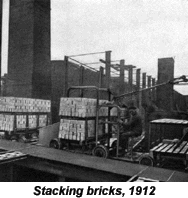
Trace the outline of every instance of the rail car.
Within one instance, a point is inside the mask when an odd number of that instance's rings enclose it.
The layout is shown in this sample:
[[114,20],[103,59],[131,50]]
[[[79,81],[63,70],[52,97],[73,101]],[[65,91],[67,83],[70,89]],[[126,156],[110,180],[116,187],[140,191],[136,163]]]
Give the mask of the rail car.
[[14,141],[27,142],[32,140],[36,140],[38,135],[39,129],[40,128],[48,125],[51,124],[51,102],[48,100],[33,99],[29,98],[7,97],[1,97],[0,100],[0,138]]

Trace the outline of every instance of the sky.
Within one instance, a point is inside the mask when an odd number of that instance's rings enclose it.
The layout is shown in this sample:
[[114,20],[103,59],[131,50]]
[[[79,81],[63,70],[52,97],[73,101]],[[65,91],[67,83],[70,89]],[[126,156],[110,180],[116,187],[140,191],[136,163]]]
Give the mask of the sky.
[[[131,64],[141,68],[141,72],[147,72],[147,74],[157,78],[157,66],[158,58],[173,57],[175,61],[175,77],[188,74],[188,1],[186,0],[51,0],[51,60],[61,60],[66,55],[78,54],[94,52],[112,51],[112,60],[117,60],[124,59],[126,64]],[[6,37],[8,30],[8,19],[6,19],[8,14],[8,0],[4,0],[4,19],[2,63],[3,72],[6,72],[7,64],[7,42]],[[94,56],[80,57],[76,59],[82,62],[98,62],[99,58],[103,58],[104,54]],[[178,89],[181,93],[188,94],[188,88],[179,86]]]

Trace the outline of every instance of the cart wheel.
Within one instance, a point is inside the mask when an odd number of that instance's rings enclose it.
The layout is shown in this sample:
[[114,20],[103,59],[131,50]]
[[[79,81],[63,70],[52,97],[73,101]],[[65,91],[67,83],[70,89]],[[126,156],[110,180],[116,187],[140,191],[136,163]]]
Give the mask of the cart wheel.
[[10,140],[15,142],[15,141],[19,140],[18,139],[16,135],[12,135],[10,138]]
[[141,156],[141,158],[139,160],[139,164],[149,166],[154,166],[154,159],[149,155],[145,155]]
[[32,139],[37,139],[38,137],[38,136],[37,132],[35,132],[31,134]]
[[27,140],[25,136],[24,135],[20,135],[19,138],[18,142],[25,143],[27,142]]
[[92,151],[92,155],[99,157],[106,158],[108,157],[109,153],[108,149],[104,146],[103,145],[99,145],[95,147]]
[[60,147],[60,141],[58,139],[54,139],[50,141],[49,147],[51,148],[60,149],[61,145]]

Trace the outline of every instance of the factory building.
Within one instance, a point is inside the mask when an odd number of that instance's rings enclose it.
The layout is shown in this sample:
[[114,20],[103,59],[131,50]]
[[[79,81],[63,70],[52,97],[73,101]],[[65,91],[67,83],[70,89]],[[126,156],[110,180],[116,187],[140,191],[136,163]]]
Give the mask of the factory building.
[[50,52],[50,40],[51,42],[50,33],[50,0],[11,0],[10,3],[9,31],[9,37],[8,60],[8,84],[7,96],[26,97],[37,98],[50,99],[51,91],[51,68],[50,61],[51,57]]
[[[72,57],[65,56],[65,60],[51,60],[51,37],[50,32],[51,0],[10,0],[9,35],[8,62],[8,73],[2,79],[1,95],[5,97],[0,100],[1,115],[1,124],[4,140],[0,140],[0,168],[7,171],[0,171],[0,181],[99,181],[123,181],[121,182],[143,179],[151,181],[188,181],[188,175],[183,172],[187,167],[188,143],[182,139],[184,128],[188,126],[186,97],[174,91],[174,85],[167,82],[174,79],[174,58],[162,58],[158,60],[158,80],[145,73],[141,73],[141,69],[131,65],[126,65],[124,60],[119,60],[115,64],[111,58],[111,51],[101,52],[105,55],[105,60],[98,60],[102,66],[97,70],[75,60],[76,64],[67,60]],[[135,137],[130,137],[127,148],[130,152],[129,159],[120,156],[117,144],[120,131],[120,120],[124,110],[122,103],[130,109],[139,110],[144,118],[140,122],[143,126],[140,134]],[[175,171],[170,169],[168,165],[154,160],[169,158],[167,151],[174,148],[175,156],[180,164]],[[85,85],[95,90],[110,91],[114,94],[110,99],[103,93],[99,94],[85,90]],[[68,87],[80,85],[83,89],[71,93],[72,98],[59,98],[67,96]],[[181,146],[171,141],[164,143],[163,139],[173,140],[177,138],[181,139]],[[121,113],[111,115],[113,107],[117,108]],[[110,144],[111,137],[116,135],[115,146]],[[135,147],[139,153],[137,160],[133,154]],[[158,163],[162,167],[151,167]],[[112,76],[112,69],[118,75]],[[48,139],[47,146],[42,143]],[[2,0],[0,0],[0,12],[2,6]],[[187,78],[179,78],[185,82]],[[111,127],[115,123],[118,128]],[[116,134],[111,133],[117,128]],[[131,116],[125,118],[128,120]],[[2,11],[0,17],[2,19]]]

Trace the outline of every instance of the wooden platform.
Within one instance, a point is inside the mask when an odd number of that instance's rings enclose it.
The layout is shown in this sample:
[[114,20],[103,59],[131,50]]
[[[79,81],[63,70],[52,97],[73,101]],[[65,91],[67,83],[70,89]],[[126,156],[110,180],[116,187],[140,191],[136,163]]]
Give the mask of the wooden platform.
[[22,160],[27,158],[27,155],[23,154],[22,152],[16,151],[1,151],[0,154],[0,165],[8,163],[17,161]]
[[67,151],[58,150],[39,146],[15,142],[4,140],[0,140],[0,148],[3,150],[11,150],[18,151],[26,155],[27,155],[27,159],[14,162],[13,161],[13,165],[19,166],[32,169],[39,171],[46,172],[62,177],[75,178],[79,179],[81,181],[99,181],[97,182],[106,181],[128,181],[132,177],[136,175],[137,176],[153,179],[153,180],[166,181],[172,180],[173,181],[188,181],[188,174],[186,173],[176,171],[153,167],[149,167],[142,165],[107,159],[92,156],[81,154],[71,153]]
[[168,143],[161,143],[156,146],[150,150],[150,154],[154,159],[155,160],[159,160],[159,164],[160,163],[160,159],[164,158],[175,159],[183,161],[185,165],[185,169],[187,167],[188,159],[188,143],[187,141],[183,141],[180,145],[177,145],[177,143],[172,143],[174,142]]

